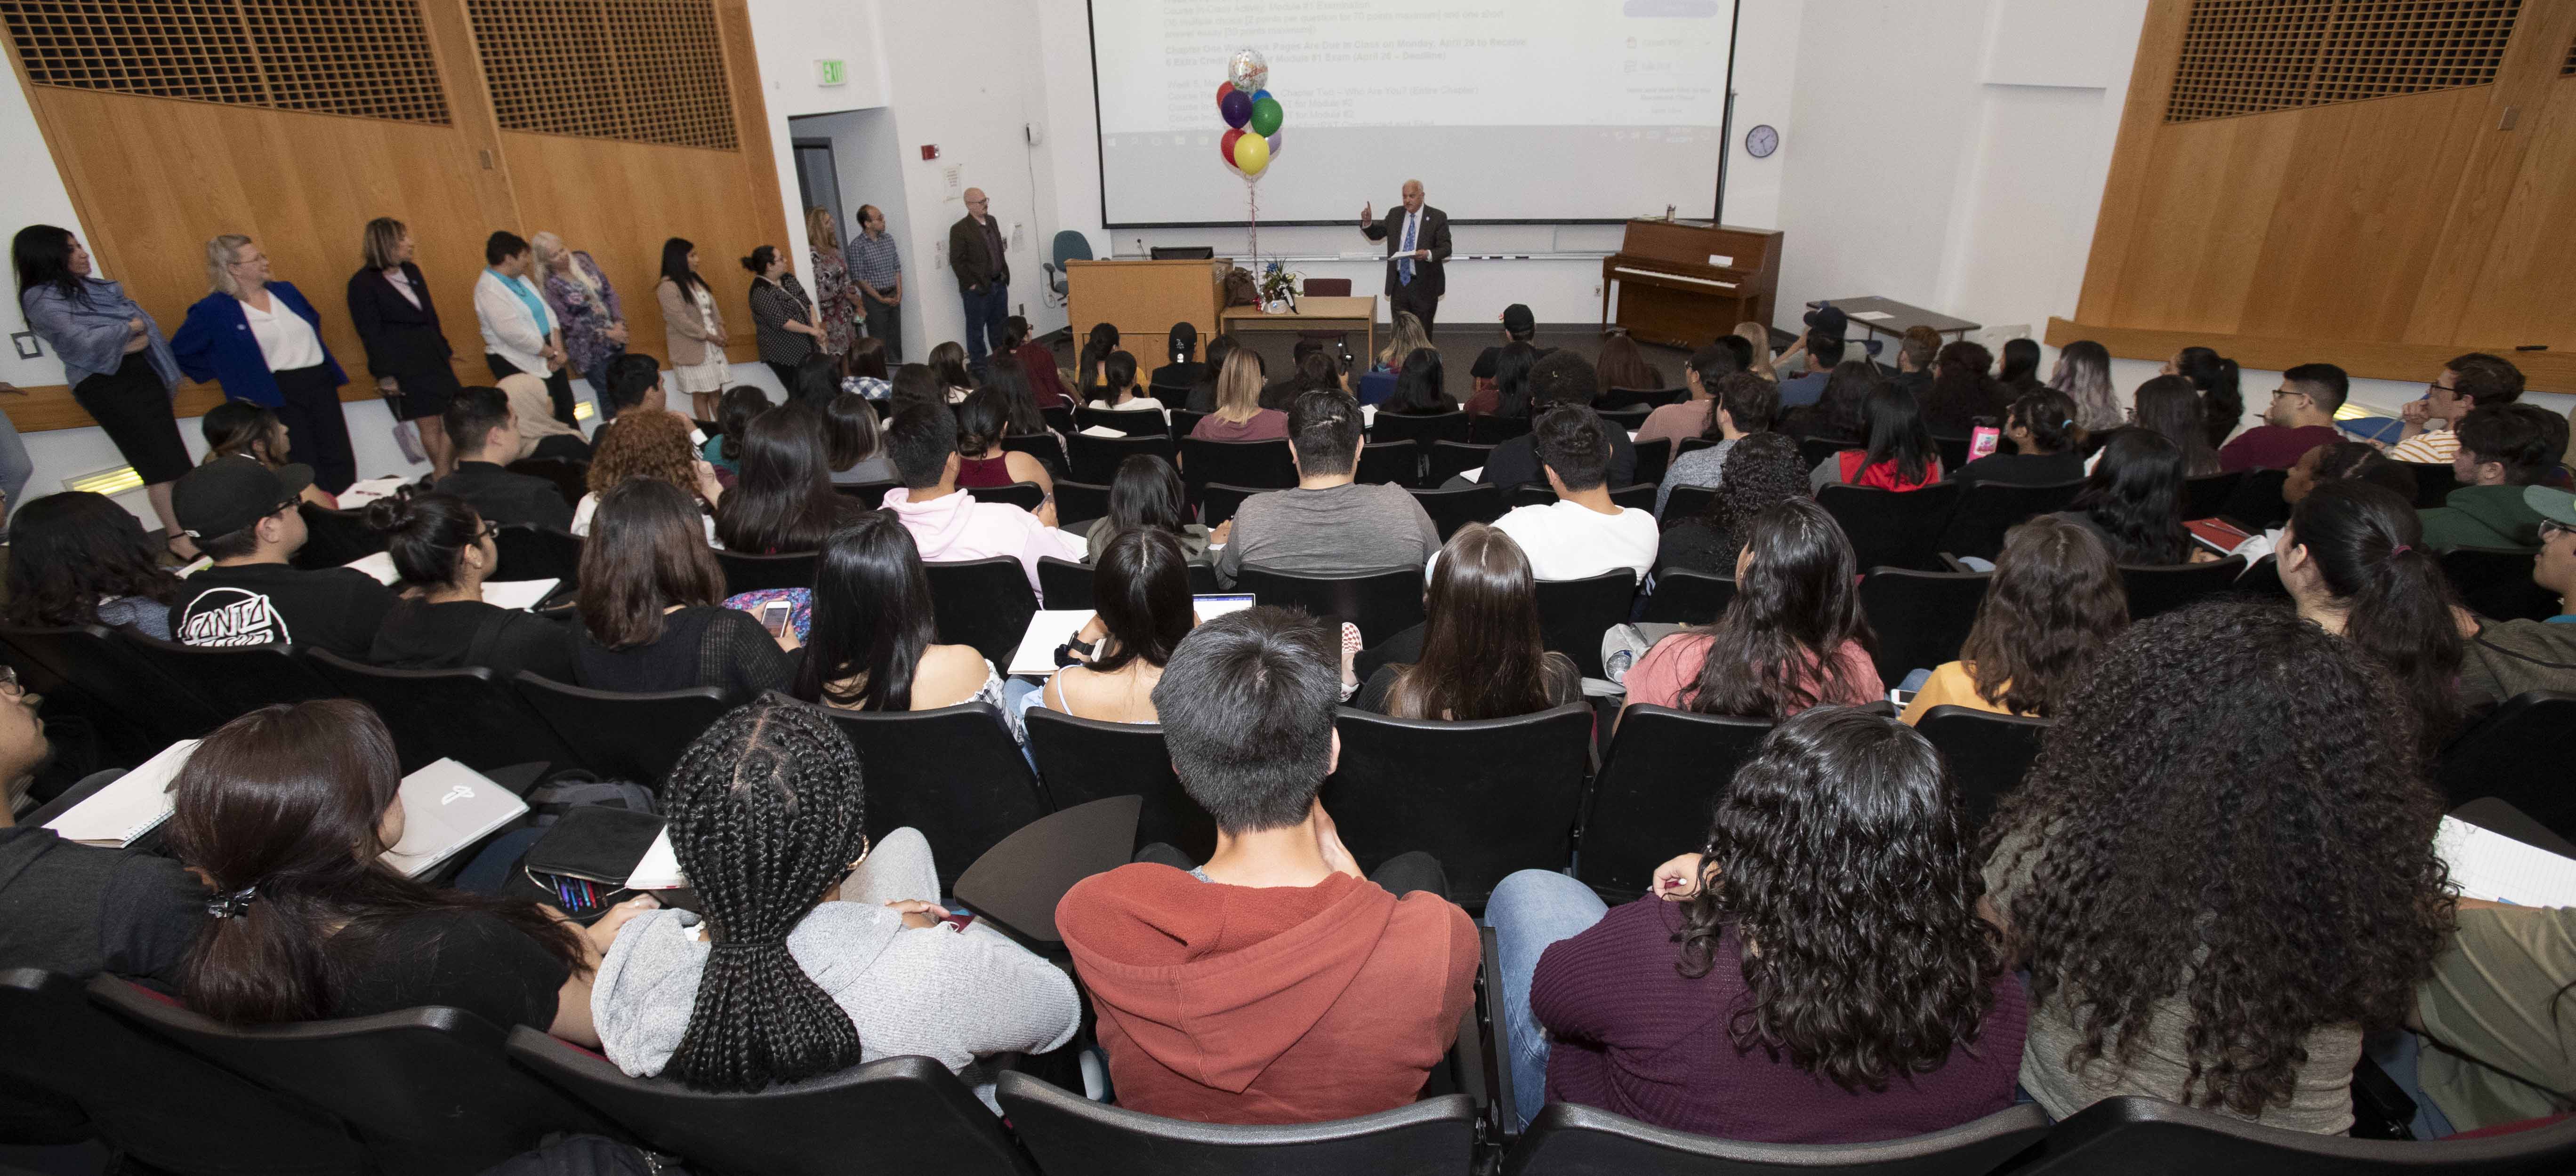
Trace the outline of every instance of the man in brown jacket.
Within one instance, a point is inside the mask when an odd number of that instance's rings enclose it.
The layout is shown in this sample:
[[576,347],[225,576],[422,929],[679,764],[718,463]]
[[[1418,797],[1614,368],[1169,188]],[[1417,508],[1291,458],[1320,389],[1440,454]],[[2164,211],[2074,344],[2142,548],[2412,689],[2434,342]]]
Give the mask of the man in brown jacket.
[[965,317],[964,342],[972,368],[981,372],[987,352],[1003,348],[1010,276],[1006,255],[1007,231],[989,214],[989,199],[980,188],[967,188],[963,194],[968,213],[951,227],[948,249],[949,261],[958,281]]

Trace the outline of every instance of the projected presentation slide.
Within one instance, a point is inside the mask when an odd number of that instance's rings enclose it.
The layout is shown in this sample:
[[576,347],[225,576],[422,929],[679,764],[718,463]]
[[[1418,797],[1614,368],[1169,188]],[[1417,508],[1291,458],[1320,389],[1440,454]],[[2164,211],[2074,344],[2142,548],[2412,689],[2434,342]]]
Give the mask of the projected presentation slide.
[[1256,182],[1262,221],[1354,222],[1372,200],[1382,215],[1405,178],[1422,178],[1431,201],[1459,220],[1594,220],[1662,213],[1667,204],[1705,216],[1712,202],[1719,163],[1732,3],[1711,0],[1090,0],[1106,213],[1111,226],[1242,222],[1247,214],[1246,181],[1222,158],[1219,143],[1228,128],[1216,101],[1230,53],[1258,49],[1271,68],[1267,88],[1283,109],[1277,156]]

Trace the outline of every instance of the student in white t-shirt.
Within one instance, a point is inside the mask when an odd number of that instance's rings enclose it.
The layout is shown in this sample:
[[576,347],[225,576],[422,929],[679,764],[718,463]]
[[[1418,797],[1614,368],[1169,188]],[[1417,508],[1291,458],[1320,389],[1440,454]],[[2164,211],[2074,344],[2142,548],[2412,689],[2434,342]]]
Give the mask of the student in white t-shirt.
[[1556,502],[1515,508],[1493,524],[1521,546],[1537,580],[1581,580],[1624,567],[1642,579],[1655,562],[1660,536],[1654,515],[1642,509],[1620,507],[1612,502],[1606,478],[1612,450],[1602,418],[1582,406],[1559,406],[1542,413],[1532,425],[1533,446]]

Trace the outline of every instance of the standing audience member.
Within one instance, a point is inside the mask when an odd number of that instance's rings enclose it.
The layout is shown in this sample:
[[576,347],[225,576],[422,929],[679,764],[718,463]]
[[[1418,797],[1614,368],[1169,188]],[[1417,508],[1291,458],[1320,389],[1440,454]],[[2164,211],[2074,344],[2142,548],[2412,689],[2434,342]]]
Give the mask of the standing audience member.
[[1098,1016],[1098,1036],[1123,1108],[1204,1122],[1292,1124],[1349,1118],[1410,1104],[1446,1053],[1471,1002],[1480,953],[1473,920],[1447,900],[1439,863],[1418,852],[1397,856],[1365,879],[1315,796],[1339,757],[1333,716],[1340,696],[1333,635],[1326,625],[1277,608],[1256,608],[1211,620],[1181,642],[1152,694],[1166,744],[1183,790],[1215,819],[1216,852],[1196,868],[1166,846],[1147,847],[1140,861],[1078,882],[1059,902],[1055,919]]
[[1445,372],[1440,352],[1427,346],[1412,353],[1406,359],[1404,369],[1397,374],[1392,393],[1380,410],[1405,415],[1429,415],[1459,411],[1459,403],[1445,389]]
[[702,448],[702,455],[716,470],[729,477],[738,474],[743,451],[743,441],[751,421],[771,408],[772,403],[766,393],[755,385],[740,385],[728,390],[722,397],[716,419],[718,435],[707,439]]
[[2077,405],[2077,421],[2087,434],[2103,434],[2122,426],[2128,418],[2111,381],[2109,352],[2101,343],[2079,339],[2062,348],[2048,385],[2067,394]]
[[2456,732],[2462,715],[2459,699],[2464,634],[2476,631],[2475,621],[2458,605],[2434,551],[2427,546],[2410,503],[2379,486],[2348,480],[2321,484],[2298,504],[2277,545],[2280,577],[2303,618],[2352,641],[2380,661],[2408,704],[2428,755]]
[[[18,286],[18,301],[26,327],[62,361],[74,401],[102,427],[124,462],[136,470],[173,553],[194,560],[198,550],[185,536],[172,507],[172,484],[192,467],[171,406],[183,369],[154,319],[115,282],[95,277],[89,252],[69,230],[39,223],[20,230],[13,239],[13,265]],[[0,451],[7,455],[0,510],[17,511],[33,471],[13,423],[0,430]],[[257,399],[251,387],[235,393],[228,382],[227,394],[239,399]]]
[[2301,364],[2286,370],[2264,414],[2264,423],[2231,439],[2218,453],[2221,470],[2288,469],[2310,450],[2339,443],[2343,437],[2333,422],[2348,393],[2349,381],[2344,370],[2330,363]]
[[589,252],[569,249],[556,233],[540,231],[530,241],[534,263],[532,271],[560,325],[568,372],[589,379],[595,392],[604,390],[608,368],[627,348],[629,331],[616,290]]
[[666,1075],[694,1091],[753,1093],[905,1054],[932,1058],[990,1101],[990,1079],[979,1060],[992,1054],[1049,1051],[1066,1045],[1081,1026],[1081,1002],[1070,977],[988,925],[947,925],[931,850],[919,830],[899,827],[872,845],[866,834],[863,766],[842,731],[811,708],[767,698],[723,716],[687,748],[663,789],[672,848],[701,905],[697,912],[646,909],[615,934],[596,980],[599,1035],[607,1058],[632,1077]]
[[849,350],[841,354],[839,364],[840,390],[873,401],[885,401],[892,394],[885,348],[882,342],[866,336],[853,340]]
[[[2239,387],[2239,367],[2235,361],[2220,356],[2209,347],[2183,347],[2163,368],[2162,375],[2184,377],[2203,400],[2202,413],[2207,444],[2213,451],[2238,428],[2245,410]],[[2142,404],[2138,415],[2143,422],[2146,414]]]
[[520,609],[506,609],[483,602],[482,586],[500,564],[493,528],[464,500],[448,493],[403,494],[369,504],[368,524],[386,536],[387,550],[400,579],[398,596],[374,636],[368,661],[401,669],[444,669],[483,665],[504,681],[523,669],[555,681],[572,680],[571,635],[563,624]]
[[967,213],[950,227],[947,260],[956,277],[963,306],[965,326],[965,360],[980,369],[989,348],[999,351],[1009,304],[1010,270],[1006,255],[1006,229],[990,214],[989,200],[982,188],[967,188],[963,195]]
[[364,264],[347,282],[346,300],[352,324],[364,346],[370,371],[398,421],[412,421],[435,480],[451,472],[453,461],[441,426],[445,409],[460,386],[452,366],[452,347],[446,339],[428,284],[414,260],[415,245],[408,227],[392,217],[377,217],[366,224],[362,248]]
[[2074,402],[2063,393],[2044,386],[2015,398],[2005,416],[2004,438],[2013,443],[2013,452],[1998,452],[1968,462],[1952,475],[1954,480],[1964,483],[1989,482],[2021,486],[2045,486],[2077,481],[2085,476],[2084,462],[2076,450],[2079,433]]
[[576,506],[569,529],[572,534],[587,536],[601,496],[625,482],[636,479],[658,481],[683,491],[698,506],[706,541],[715,543],[713,512],[725,493],[713,470],[688,444],[688,423],[670,413],[643,413],[626,416],[604,437],[585,477],[589,491]]
[[1207,563],[1211,532],[1202,524],[1191,522],[1184,485],[1171,464],[1152,454],[1135,454],[1123,459],[1108,490],[1107,514],[1089,525],[1084,563],[1097,563],[1110,540],[1123,530],[1157,529],[1175,538],[1189,563]]
[[1771,432],[1750,435],[1728,450],[1723,481],[1700,515],[1673,521],[1660,538],[1656,574],[1678,568],[1732,578],[1750,521],[1779,502],[1812,496],[1796,445],[1782,434]]
[[1637,343],[1623,328],[1605,330],[1595,361],[1596,373],[1596,398],[1615,389],[1650,391],[1663,389],[1666,385],[1663,375],[1647,358]]
[[1152,694],[1175,650],[1196,624],[1184,550],[1169,532],[1154,527],[1118,530],[1103,546],[1094,570],[1095,613],[1070,640],[1066,649],[1074,661],[1051,675],[1040,690],[1027,695],[1023,704],[1095,721],[1146,725],[1158,721]]
[[319,336],[320,315],[291,283],[270,280],[270,259],[247,237],[225,233],[207,241],[206,258],[212,292],[189,307],[184,323],[169,345],[180,370],[195,380],[220,382],[227,398],[248,401],[271,409],[289,426],[294,444],[289,460],[314,468],[314,482],[335,496],[356,480],[355,460],[337,390],[347,379]]
[[665,240],[656,294],[666,329],[666,351],[678,390],[690,397],[692,416],[707,421],[716,418],[718,399],[729,383],[730,362],[724,350],[729,342],[713,292],[700,273],[698,253],[691,241],[675,237]]
[[550,480],[508,471],[505,467],[520,457],[522,439],[508,398],[498,388],[463,388],[450,404],[444,423],[456,461],[456,470],[435,485],[439,492],[456,496],[472,506],[481,517],[495,524],[524,524],[569,531],[574,511]]
[[2552,415],[2534,405],[2502,404],[2470,410],[2454,427],[2454,473],[2460,485],[2445,498],[2443,506],[2420,512],[2425,544],[2439,551],[2465,546],[2529,549],[2538,548],[2541,516],[2526,503],[2522,490],[2539,482],[2557,460],[2565,444]]
[[[1659,515],[1675,486],[1722,487],[1726,460],[1732,449],[1746,437],[1766,432],[1778,405],[1778,386],[1748,372],[1732,371],[1719,376],[1709,387],[1711,395],[1699,438],[1714,444],[1679,454],[1672,462],[1658,487],[1656,503]],[[1695,360],[1691,372],[1698,379],[1700,369]]]
[[135,517],[104,494],[68,490],[32,500],[12,523],[7,564],[7,598],[0,611],[9,625],[21,628],[131,625],[149,637],[169,640],[171,607],[186,586],[161,565],[158,554]]
[[[1528,416],[1533,416],[1559,405],[1579,407],[1599,421],[1612,447],[1607,473],[1608,485],[1623,488],[1633,483],[1636,463],[1634,445],[1625,429],[1602,418],[1590,407],[1596,391],[1595,375],[1589,362],[1571,351],[1560,350],[1546,356],[1530,369]],[[1533,439],[1526,435],[1499,443],[1489,457],[1479,481],[1507,489],[1544,480]]]
[[2005,414],[2009,398],[1990,374],[1992,355],[1982,345],[1962,340],[1942,347],[1934,360],[1929,388],[1919,396],[1925,425],[1937,435],[1964,438],[1983,420],[1993,423]]
[[1173,324],[1167,334],[1167,363],[1151,370],[1149,384],[1158,400],[1173,403],[1185,401],[1187,391],[1195,386],[1206,376],[1208,365],[1198,361],[1198,333],[1193,323],[1182,321]]
[[2006,399],[2015,399],[2046,386],[2038,377],[2037,370],[2041,355],[2039,342],[2025,337],[2006,340],[2002,346],[1997,381]]
[[971,646],[935,644],[935,612],[925,569],[912,537],[898,520],[884,511],[862,512],[826,539],[818,556],[812,603],[812,641],[800,662],[789,692],[801,701],[852,711],[920,711],[980,701],[1002,711],[1004,687],[992,664]]
[[898,477],[882,440],[882,422],[869,400],[859,394],[844,392],[831,399],[823,415],[830,481],[834,486],[891,483]]
[[487,367],[495,380],[514,373],[527,373],[545,381],[555,418],[569,425],[576,423],[575,404],[559,318],[543,297],[538,284],[532,246],[508,231],[496,231],[486,241],[487,268],[477,279],[474,302],[486,352]]
[[[519,436],[521,457],[585,461],[591,458],[593,451],[578,427],[561,422],[551,417],[548,393],[542,380],[525,373],[514,373],[499,380],[497,384],[508,400]],[[597,386],[605,390],[604,378]]]
[[1906,329],[1898,342],[1896,372],[1887,377],[1891,382],[1913,393],[1921,400],[1930,394],[1935,377],[1933,369],[1937,358],[1943,347],[1942,335],[1928,326],[1919,325]]
[[1865,446],[1870,438],[1865,409],[1871,390],[1887,380],[1870,362],[1855,360],[1838,365],[1831,372],[1818,402],[1787,411],[1779,428],[1799,443],[1814,439],[1846,446]]
[[754,276],[748,294],[760,356],[791,395],[795,387],[794,366],[819,349],[823,331],[817,324],[814,303],[792,272],[785,256],[773,246],[762,245],[739,261]]
[[2129,622],[2124,584],[2107,548],[2093,532],[2054,516],[2041,516],[2011,528],[1959,659],[1936,666],[1901,717],[1910,726],[1935,706],[1955,705],[1994,713],[2056,717],[2084,683],[2086,673]]
[[1649,413],[1633,440],[1641,445],[1660,440],[1671,440],[1677,444],[1682,438],[1706,435],[1717,397],[1716,386],[1727,375],[1746,370],[1740,347],[1729,344],[1742,342],[1733,336],[1726,336],[1691,356],[1682,370],[1687,397],[1679,402],[1658,406]]
[[[959,468],[958,485],[962,487],[1002,487],[1024,482],[1037,485],[1045,493],[1051,496],[1054,481],[1042,461],[1032,454],[1006,449],[1005,441],[1010,432],[1009,403],[1003,390],[990,386],[976,390],[957,409]],[[997,365],[1009,357],[997,355],[987,363]]]
[[1536,599],[1536,578],[1519,544],[1498,528],[1471,522],[1462,527],[1443,547],[1430,579],[1419,656],[1411,663],[1390,662],[1375,670],[1352,705],[1398,718],[1464,721],[1518,717],[1581,699],[1581,674],[1570,658],[1544,647]]
[[2419,464],[2441,464],[2453,460],[2459,443],[2456,431],[2463,419],[2476,408],[2518,402],[2526,384],[2522,372],[2507,360],[2484,353],[2472,353],[2452,359],[2429,386],[2426,397],[2403,406],[2400,441],[2388,452],[2395,461]]
[[2208,442],[2204,399],[2184,377],[2167,375],[2153,378],[2140,385],[2134,396],[2134,426],[2161,435],[2173,443],[2182,454],[2185,477],[2203,477],[2222,472],[2218,451]]
[[887,232],[885,214],[876,205],[862,205],[856,216],[857,231],[843,250],[847,270],[862,300],[866,336],[881,340],[888,365],[899,366],[903,363],[902,327],[903,273],[897,241]]
[[1190,436],[1201,440],[1222,441],[1252,441],[1281,439],[1288,436],[1288,420],[1286,412],[1261,406],[1262,364],[1257,353],[1245,347],[1227,353],[1217,385],[1217,397],[1213,411],[1193,426]]
[[1613,502],[1605,479],[1611,448],[1606,434],[1613,430],[1595,412],[1577,405],[1557,405],[1538,416],[1532,434],[1544,477],[1556,500],[1546,505],[1525,505],[1507,512],[1493,525],[1518,544],[1538,580],[1579,580],[1625,568],[1641,582],[1654,565],[1659,533],[1653,513]]
[[2366,1029],[2397,1025],[2448,939],[2451,902],[2433,840],[2441,812],[2416,755],[2418,720],[2367,653],[2274,605],[2212,600],[2140,621],[2111,645],[2050,730],[2027,778],[2004,798],[1985,835],[1988,916],[2004,930],[2009,963],[2028,969],[2032,1023],[2018,1081],[2057,1120],[2109,1096],[2144,1095],[2288,1130],[2341,1135],[2353,1122],[2350,1082]]
[[1441,545],[1436,528],[1412,494],[1394,485],[1356,483],[1356,465],[1364,442],[1360,409],[1350,397],[1336,392],[1310,392],[1300,396],[1288,413],[1291,454],[1300,478],[1298,487],[1249,496],[1225,525],[1226,544],[1215,565],[1219,583],[1231,585],[1247,565],[1300,576],[1421,567]]
[[2103,541],[2118,564],[2162,566],[2211,558],[2194,543],[2183,523],[2183,463],[2181,450],[2167,437],[2143,428],[2129,427],[2113,431],[2070,509],[2054,516],[2087,528]]
[[1867,432],[1866,447],[1842,450],[1820,461],[1810,475],[1811,487],[1820,491],[1824,486],[1839,483],[1900,492],[1914,491],[1943,479],[1940,451],[1913,394],[1885,380],[1872,385],[1864,400],[1862,414]]
[[[232,457],[258,461],[273,470],[284,467],[291,448],[291,433],[274,411],[246,401],[226,400],[209,408],[199,423],[207,448],[203,464]],[[337,498],[307,484],[299,499],[327,510],[338,510]],[[445,452],[443,420],[438,431]]]
[[1657,643],[1625,674],[1626,706],[1651,704],[1712,714],[1780,720],[1816,705],[1865,705],[1885,696],[1872,656],[1874,637],[1858,603],[1856,556],[1837,523],[1812,501],[1792,498],[1752,518],[1735,565],[1736,593],[1713,628],[1674,634]]
[[759,415],[746,432],[738,484],[722,498],[715,512],[716,534],[726,550],[748,554],[782,554],[814,551],[859,506],[833,489],[822,419],[803,404],[788,404]]
[[786,687],[795,671],[793,629],[773,639],[750,613],[723,607],[725,584],[722,570],[705,541],[696,499],[666,482],[636,479],[611,488],[601,496],[581,558],[577,604],[580,623],[574,651],[576,684],[593,689],[653,693],[711,685],[737,705],[767,691]]
[[190,577],[169,612],[168,629],[177,642],[194,646],[295,645],[323,649],[357,661],[367,658],[377,629],[393,602],[393,594],[366,572],[344,567],[303,570],[289,563],[309,537],[297,500],[313,476],[310,468],[296,464],[273,470],[255,461],[222,460],[190,470],[174,487],[174,506],[182,527],[214,563]]
[[2532,581],[2558,598],[2558,614],[2546,620],[2517,619],[2498,621],[2479,618],[2466,646],[2460,681],[2463,711],[2476,714],[2533,689],[2576,693],[2576,494],[2544,487],[2525,487],[2526,502],[2541,516],[2541,549],[2535,558]]
[[835,218],[825,208],[813,207],[806,211],[810,267],[814,276],[816,311],[824,333],[819,342],[821,351],[834,356],[848,355],[856,339],[862,300],[839,238]]
[[1718,793],[1700,852],[1685,853],[1658,869],[1655,893],[1612,908],[1571,876],[1529,869],[1506,877],[1487,904],[1503,975],[1503,1018],[1511,1028],[1516,1120],[1525,1125],[1547,1099],[1595,1106],[1673,1130],[1768,1143],[1829,1144],[1903,1138],[1956,1126],[2010,1107],[2029,1014],[2022,986],[2004,967],[1997,935],[1977,914],[1978,883],[1959,807],[1936,749],[1902,725],[1858,709],[1822,706],[1783,722]]
[[959,426],[955,416],[939,405],[905,409],[890,422],[887,445],[903,485],[887,491],[882,505],[904,523],[925,562],[956,562],[1008,555],[1020,561],[1032,590],[1038,589],[1037,560],[1047,556],[1079,561],[1084,550],[1080,541],[1056,528],[1053,501],[1044,502],[1035,514],[1010,504],[980,502],[960,490]]

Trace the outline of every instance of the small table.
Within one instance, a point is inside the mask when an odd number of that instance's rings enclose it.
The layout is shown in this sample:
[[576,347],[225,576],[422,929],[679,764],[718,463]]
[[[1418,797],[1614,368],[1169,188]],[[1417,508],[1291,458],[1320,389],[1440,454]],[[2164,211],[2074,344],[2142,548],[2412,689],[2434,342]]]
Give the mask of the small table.
[[1219,328],[1223,332],[1272,330],[1276,331],[1343,330],[1364,333],[1368,345],[1358,354],[1363,362],[1375,354],[1374,337],[1378,295],[1337,297],[1309,296],[1297,298],[1293,312],[1267,313],[1257,306],[1230,307],[1219,313]]
[[[1962,341],[1967,333],[1982,328],[1981,324],[1944,315],[1882,297],[1865,296],[1812,301],[1805,304],[1811,310],[1827,302],[1846,313],[1853,326],[1899,339],[1911,327],[1924,326],[1941,335],[1957,335]],[[1881,318],[1864,318],[1864,314],[1886,316]]]

